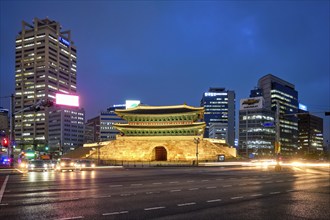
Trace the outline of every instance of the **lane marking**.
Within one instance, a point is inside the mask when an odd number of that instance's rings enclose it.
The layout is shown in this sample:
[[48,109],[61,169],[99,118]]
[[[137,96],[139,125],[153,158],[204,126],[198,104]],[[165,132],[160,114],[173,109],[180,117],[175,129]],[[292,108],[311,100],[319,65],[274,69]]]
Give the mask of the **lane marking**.
[[209,186],[211,187],[206,187],[206,189],[214,189],[218,187],[215,186]]
[[200,188],[191,188],[187,190],[193,191],[194,190],[198,190]]
[[178,192],[182,190],[180,189],[173,189],[175,190],[170,190],[170,192]]
[[197,204],[194,202],[191,202],[189,203],[177,204],[177,206],[182,207],[183,206],[188,206]]
[[281,192],[270,192],[270,194],[279,194]]
[[127,211],[122,211],[118,212],[106,213],[101,214],[104,216],[111,215],[125,214],[129,212]]
[[108,187],[122,187],[124,185],[111,185]]
[[230,198],[234,200],[235,199],[240,199],[245,197],[242,196],[238,196],[240,197],[232,197]]
[[188,180],[187,182],[189,183],[194,182],[196,181],[192,180]]
[[160,185],[164,183],[156,182],[158,183],[151,183],[154,185]]
[[179,182],[175,181],[173,182],[168,182],[171,184],[175,184]]
[[91,198],[107,198],[112,196],[110,195],[111,196],[107,195],[103,195],[105,196],[101,196],[95,197],[97,196],[93,197]]
[[253,195],[250,196],[252,197],[262,196],[264,194],[255,194]]
[[294,192],[296,190],[286,190],[286,192]]
[[210,180],[202,180],[202,182],[206,182]]
[[7,206],[9,204],[7,203],[1,203],[0,206]]
[[154,210],[167,208],[163,206],[159,206],[161,207],[153,207],[143,209],[146,211]]
[[219,202],[222,200],[220,199],[215,199],[213,200],[209,200],[207,201],[208,203]]
[[74,217],[62,218],[59,220],[64,220],[77,219],[81,219],[85,217],[82,216],[78,216]]
[[0,192],[0,204],[2,200],[2,199],[6,186],[7,183],[9,178],[9,175],[7,175],[4,182],[3,182]]
[[132,194],[120,194],[120,196],[124,197],[125,196],[130,196]]
[[222,187],[232,187],[232,185],[225,185]]
[[159,194],[160,192],[161,191],[158,191],[154,192],[146,192],[146,194]]

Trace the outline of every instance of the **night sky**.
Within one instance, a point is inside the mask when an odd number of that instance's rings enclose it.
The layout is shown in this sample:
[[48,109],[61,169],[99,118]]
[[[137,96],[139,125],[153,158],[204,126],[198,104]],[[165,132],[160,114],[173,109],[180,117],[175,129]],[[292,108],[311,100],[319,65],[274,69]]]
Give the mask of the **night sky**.
[[[0,97],[7,96],[14,92],[15,38],[20,30],[22,20],[32,23],[34,17],[42,19],[47,17],[60,22],[63,30],[71,30],[72,38],[77,48],[77,88],[81,98],[81,105],[86,111],[86,119],[94,117],[101,111],[114,104],[124,103],[126,99],[137,99],[148,105],[176,105],[185,103],[194,106],[199,106],[202,95],[210,87],[223,87],[236,92],[236,105],[238,110],[240,99],[248,97],[250,92],[257,84],[259,78],[270,73],[295,85],[299,95],[299,101],[307,106],[311,113],[324,118],[325,140],[330,140],[330,117],[324,117],[324,111],[330,111],[329,35],[330,6],[328,1],[171,1],[5,1],[1,0],[0,5],[1,32],[0,39],[1,50],[0,67]],[[9,108],[9,100],[1,98],[0,106]]]

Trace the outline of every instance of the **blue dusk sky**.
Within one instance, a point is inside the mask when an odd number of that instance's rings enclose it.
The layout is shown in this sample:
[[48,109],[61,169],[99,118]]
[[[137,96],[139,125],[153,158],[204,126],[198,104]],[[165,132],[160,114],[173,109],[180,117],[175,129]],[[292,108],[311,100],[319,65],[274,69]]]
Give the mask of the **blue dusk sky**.
[[[238,110],[240,99],[248,97],[250,92],[257,84],[259,78],[270,73],[295,85],[299,95],[299,102],[305,104],[311,113],[324,118],[325,139],[330,140],[330,117],[325,117],[324,112],[330,110],[329,37],[329,0],[284,1],[152,1],[40,1],[2,1],[0,3],[0,22],[1,26],[0,45],[1,56],[0,61],[0,97],[7,96],[14,92],[15,38],[21,29],[23,19],[31,24],[35,17],[42,19],[47,17],[61,23],[62,31],[71,30],[71,35],[77,50],[77,89],[81,99],[81,105],[85,110],[87,119],[96,116],[101,111],[114,104],[124,103],[126,99],[137,99],[148,105],[176,105],[185,103],[194,106],[199,106],[202,94],[212,87],[223,87],[236,92],[236,105]],[[0,106],[9,108],[9,99],[1,98]]]

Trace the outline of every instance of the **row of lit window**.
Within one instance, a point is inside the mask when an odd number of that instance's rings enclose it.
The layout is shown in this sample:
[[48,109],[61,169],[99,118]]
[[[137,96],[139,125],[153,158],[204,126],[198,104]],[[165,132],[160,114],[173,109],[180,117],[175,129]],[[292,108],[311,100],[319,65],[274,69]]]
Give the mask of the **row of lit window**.
[[[32,36],[34,37],[25,38],[24,41],[27,41],[32,40],[36,37]],[[41,38],[45,37],[45,34],[40,35],[36,36],[37,40],[39,38]],[[18,43],[22,42],[22,39],[18,39],[20,40],[17,40],[14,42]]]
[[100,129],[103,130],[114,130],[116,128],[112,127],[105,127],[101,126]]
[[248,134],[249,132],[254,133],[259,133],[257,132],[262,133],[275,133],[275,130],[274,129],[264,128],[249,128],[248,130]]
[[[31,44],[27,44],[23,46],[24,48],[34,46],[35,44],[33,43]],[[17,46],[16,48],[17,49],[15,50],[20,49],[23,47],[21,46]],[[36,41],[36,45],[40,45],[41,43],[42,42],[37,42]]]
[[280,122],[281,124],[285,124],[295,126],[297,127],[298,125],[298,123],[296,122],[286,120],[282,120],[281,118]]
[[[84,114],[79,112],[72,111],[66,110],[63,111],[66,113],[71,113],[71,114],[80,116],[84,116]],[[81,117],[77,117],[71,116],[71,118],[75,117],[73,118],[83,120],[83,118]],[[70,117],[69,115],[68,117]]]
[[283,96],[285,96],[291,99],[294,99],[294,97],[288,94],[278,90],[271,90],[271,94],[275,94],[274,93],[276,94],[277,93]]
[[115,123],[113,122],[104,122],[102,120],[100,124],[103,125],[113,125]]
[[[228,100],[227,102],[221,101],[221,98],[218,102],[214,101],[210,101],[209,103],[211,104],[228,104]],[[207,105],[206,105],[204,106],[209,106]],[[210,105],[212,106],[214,105]]]
[[297,130],[298,132],[298,128],[293,126],[287,125],[280,125],[281,128],[284,128],[293,130]]
[[243,116],[243,120],[254,120],[259,119],[270,121],[274,121],[274,118],[269,116],[261,115],[254,115],[250,116]]
[[[35,115],[36,117],[45,116],[45,113],[37,113],[35,114],[26,114],[25,113],[24,118],[34,117]],[[18,114],[16,116],[15,114],[15,119],[18,119],[22,117],[22,115]]]

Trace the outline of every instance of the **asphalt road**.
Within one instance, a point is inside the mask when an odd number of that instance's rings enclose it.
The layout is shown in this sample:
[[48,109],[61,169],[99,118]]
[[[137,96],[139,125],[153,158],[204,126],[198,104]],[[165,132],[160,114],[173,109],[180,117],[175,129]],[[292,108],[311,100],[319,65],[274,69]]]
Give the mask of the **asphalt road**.
[[297,219],[330,219],[330,191],[329,168],[301,168],[295,167],[276,172],[272,169],[252,168],[247,167],[237,168],[203,167],[184,168],[146,168],[124,169],[103,169],[92,171],[68,172],[59,173],[55,172],[32,172],[19,175],[8,175],[7,183],[3,193],[0,209],[0,219],[141,219]]

